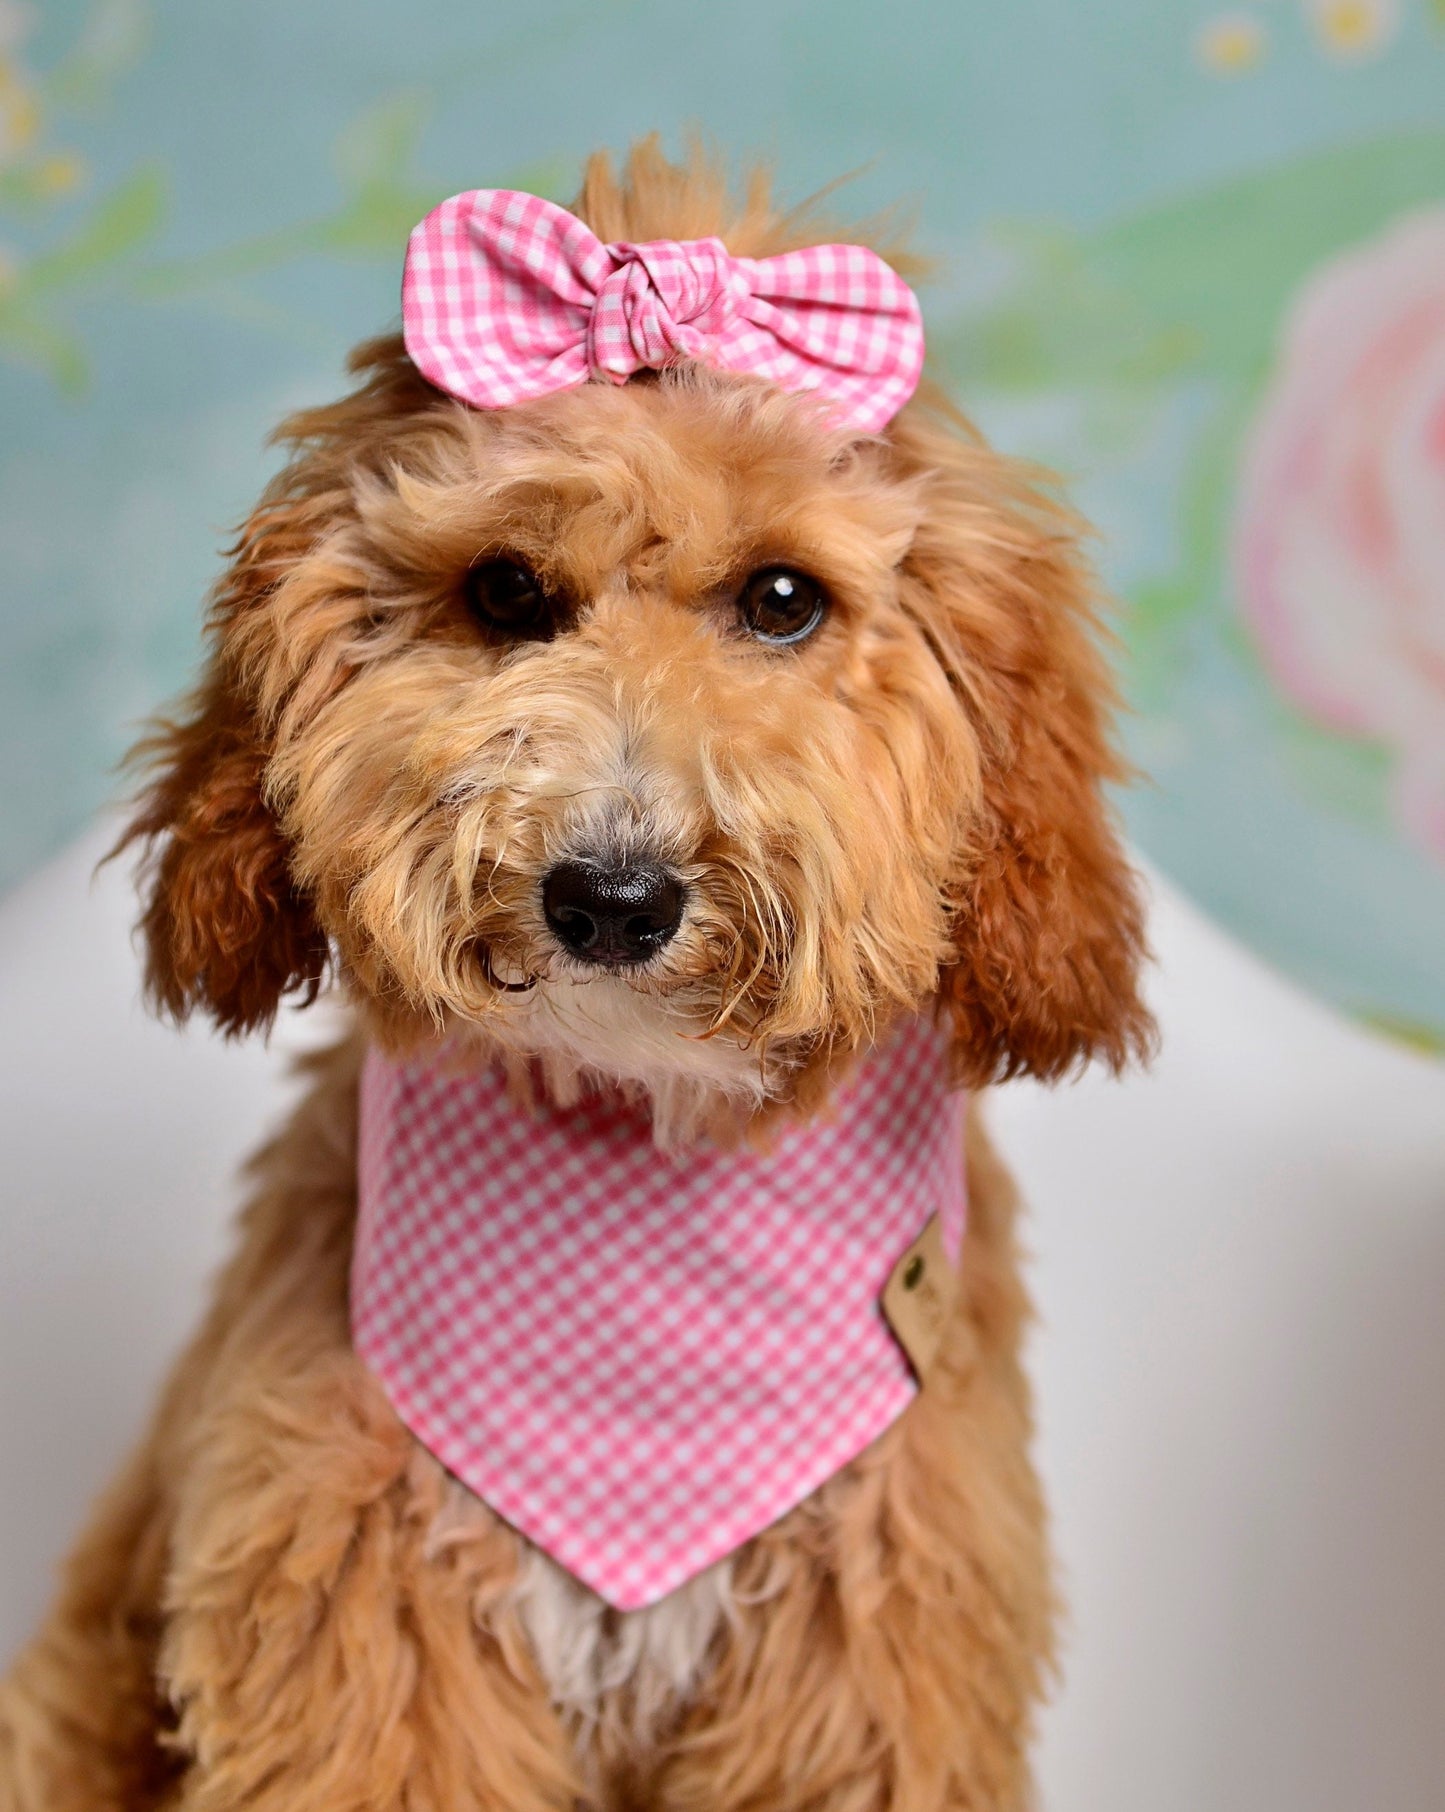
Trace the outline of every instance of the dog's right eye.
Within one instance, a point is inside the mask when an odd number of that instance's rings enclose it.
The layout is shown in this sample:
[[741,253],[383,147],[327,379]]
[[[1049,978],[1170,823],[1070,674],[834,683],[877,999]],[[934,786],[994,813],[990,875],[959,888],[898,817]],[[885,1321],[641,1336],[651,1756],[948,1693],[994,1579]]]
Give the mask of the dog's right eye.
[[505,557],[482,561],[467,572],[462,590],[469,610],[485,626],[521,639],[548,639],[554,632],[554,602],[535,573],[522,563]]
[[787,567],[769,567],[756,572],[746,582],[737,602],[745,628],[759,641],[780,646],[802,642],[816,630],[827,614],[828,600],[822,586],[807,574]]

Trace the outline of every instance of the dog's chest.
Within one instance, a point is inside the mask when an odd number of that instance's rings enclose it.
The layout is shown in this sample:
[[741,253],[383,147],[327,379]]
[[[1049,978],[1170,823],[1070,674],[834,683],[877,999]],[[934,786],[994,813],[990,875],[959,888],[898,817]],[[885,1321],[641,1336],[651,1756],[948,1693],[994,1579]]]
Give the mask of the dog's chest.
[[695,1696],[716,1656],[732,1611],[732,1564],[727,1559],[691,1579],[656,1604],[629,1612],[616,1611],[538,1549],[528,1548],[511,1599],[554,1706],[576,1737],[585,1739],[605,1717],[624,1717],[627,1737],[640,1746]]

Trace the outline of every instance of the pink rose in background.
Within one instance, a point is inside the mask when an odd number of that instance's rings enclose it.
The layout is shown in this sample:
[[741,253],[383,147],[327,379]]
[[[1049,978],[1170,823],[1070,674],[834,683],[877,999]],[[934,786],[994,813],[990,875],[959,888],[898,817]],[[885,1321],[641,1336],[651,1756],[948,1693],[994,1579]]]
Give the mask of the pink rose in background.
[[1380,741],[1394,753],[1394,813],[1405,834],[1445,861],[1445,207],[1406,217],[1380,237],[1321,267],[1304,287],[1286,320],[1279,363],[1245,443],[1233,545],[1237,594],[1276,683],[1312,719],[1343,734]]

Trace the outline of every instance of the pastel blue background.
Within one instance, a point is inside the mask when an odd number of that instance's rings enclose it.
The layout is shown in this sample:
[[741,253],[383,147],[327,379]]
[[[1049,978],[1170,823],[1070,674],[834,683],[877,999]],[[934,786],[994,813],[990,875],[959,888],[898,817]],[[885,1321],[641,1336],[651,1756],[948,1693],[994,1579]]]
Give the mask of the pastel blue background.
[[[1445,1032],[1445,871],[1399,839],[1382,813],[1380,762],[1297,723],[1243,645],[1220,575],[1218,548],[1231,441],[1289,289],[1316,258],[1423,199],[1445,200],[1445,30],[1426,0],[1404,1],[1397,33],[1373,58],[1332,59],[1302,7],[1273,0],[1245,9],[1268,41],[1258,66],[1230,77],[1206,68],[1196,46],[1223,8],[1177,0],[734,0],[729,4],[537,0],[523,8],[418,0],[247,0],[245,7],[134,0],[51,0],[34,20],[0,0],[0,48],[36,111],[5,163],[5,89],[0,106],[0,883],[56,850],[116,788],[110,770],[137,720],[176,690],[195,666],[201,600],[227,529],[243,515],[269,468],[264,436],[286,409],[337,393],[346,348],[394,320],[405,229],[440,197],[468,186],[516,184],[567,196],[586,152],[659,129],[674,148],[693,125],[733,158],[767,157],[790,199],[858,170],[837,206],[860,216],[902,200],[940,274],[923,296],[937,348],[967,406],[1005,447],[1054,461],[1100,528],[1099,561],[1122,599],[1131,750],[1154,779],[1123,802],[1141,846],[1257,947],[1352,1010],[1431,1044]],[[1223,353],[1205,310],[1255,338]],[[1281,251],[1280,219],[1303,222],[1291,264]]]

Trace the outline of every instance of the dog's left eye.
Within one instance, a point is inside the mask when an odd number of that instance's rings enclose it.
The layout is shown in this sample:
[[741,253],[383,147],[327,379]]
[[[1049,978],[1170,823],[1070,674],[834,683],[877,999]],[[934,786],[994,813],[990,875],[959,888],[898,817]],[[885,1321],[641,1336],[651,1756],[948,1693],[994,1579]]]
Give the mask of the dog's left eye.
[[523,563],[505,557],[483,561],[468,570],[464,583],[464,596],[471,613],[485,625],[517,638],[544,639],[554,634],[554,602],[535,573]]
[[783,567],[770,567],[753,574],[744,585],[738,599],[739,610],[745,626],[755,638],[773,644],[789,644],[803,641],[819,626],[827,612],[827,596],[820,583],[803,572]]

